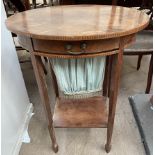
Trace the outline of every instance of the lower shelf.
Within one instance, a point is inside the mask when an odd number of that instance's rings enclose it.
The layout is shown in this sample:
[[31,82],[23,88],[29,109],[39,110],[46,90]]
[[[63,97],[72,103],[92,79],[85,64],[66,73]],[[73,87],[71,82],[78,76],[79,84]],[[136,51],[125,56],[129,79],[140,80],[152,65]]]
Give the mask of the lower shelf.
[[106,98],[102,96],[94,96],[96,97],[92,97],[84,99],[70,99],[58,98],[55,107],[53,117],[53,123],[54,127],[65,128],[85,128],[89,127],[96,128],[102,128],[107,127],[108,117],[106,105]]

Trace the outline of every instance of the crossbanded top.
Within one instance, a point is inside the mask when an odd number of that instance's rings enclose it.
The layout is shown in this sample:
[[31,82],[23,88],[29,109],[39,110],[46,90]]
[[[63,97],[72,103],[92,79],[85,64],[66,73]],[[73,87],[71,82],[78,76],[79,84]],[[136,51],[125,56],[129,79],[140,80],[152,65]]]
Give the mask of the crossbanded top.
[[149,16],[145,13],[134,8],[129,8],[117,6],[93,5],[68,5],[66,6],[55,6],[25,11],[21,13],[18,13],[10,17],[6,21],[6,25],[9,30],[17,34],[27,36],[32,38],[50,40],[87,40],[104,39],[117,37],[129,35],[137,32],[143,29],[148,25],[149,21]]

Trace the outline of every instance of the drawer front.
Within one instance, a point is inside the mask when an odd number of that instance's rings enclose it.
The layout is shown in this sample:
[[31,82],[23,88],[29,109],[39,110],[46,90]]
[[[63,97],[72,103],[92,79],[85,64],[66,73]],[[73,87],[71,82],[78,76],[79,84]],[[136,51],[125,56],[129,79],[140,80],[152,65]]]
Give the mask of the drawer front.
[[[34,51],[37,52],[56,54],[69,55],[89,54],[90,54],[115,50],[119,48],[119,46],[120,38],[107,39],[103,40],[96,40],[78,41],[63,41],[47,40],[35,39],[31,39],[28,37],[22,36],[18,36],[19,43],[20,43],[22,47],[28,50]],[[129,35],[124,38],[124,45],[126,46],[134,41],[135,35]],[[33,46],[33,47],[31,46],[32,44]]]
[[61,41],[43,40],[39,40],[33,39],[34,50],[35,49],[37,51],[49,53],[62,54],[74,54],[72,55],[85,54],[96,53],[106,51],[117,49],[118,49],[119,45],[119,40],[117,39],[104,40],[86,41],[71,41],[73,42],[65,41]]

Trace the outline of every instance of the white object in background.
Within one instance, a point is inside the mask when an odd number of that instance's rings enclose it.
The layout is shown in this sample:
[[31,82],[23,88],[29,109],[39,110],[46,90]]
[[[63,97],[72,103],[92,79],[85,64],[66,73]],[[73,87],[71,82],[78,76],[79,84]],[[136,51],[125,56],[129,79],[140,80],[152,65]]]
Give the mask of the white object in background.
[[28,131],[27,129],[24,133],[22,140],[23,143],[30,143],[31,140],[30,139],[28,132]]
[[[28,131],[28,125],[27,128],[24,133],[23,135],[22,142],[25,143],[30,143],[31,141]],[[29,121],[31,118],[34,114],[35,113],[31,113],[30,116]]]
[[20,146],[21,148],[23,134],[27,128],[29,121],[28,113],[32,114],[33,108],[33,107],[29,100],[22,73],[15,48],[11,34],[6,28],[5,23],[6,18],[5,8],[4,10],[4,5],[2,2],[1,9],[1,29],[2,27],[1,36],[2,40],[1,45],[2,43],[1,50],[1,114],[2,112],[1,117],[2,117],[1,122],[2,127],[1,130],[1,136],[2,134],[1,143],[1,150],[2,148],[1,154],[4,155],[17,155],[19,154]]

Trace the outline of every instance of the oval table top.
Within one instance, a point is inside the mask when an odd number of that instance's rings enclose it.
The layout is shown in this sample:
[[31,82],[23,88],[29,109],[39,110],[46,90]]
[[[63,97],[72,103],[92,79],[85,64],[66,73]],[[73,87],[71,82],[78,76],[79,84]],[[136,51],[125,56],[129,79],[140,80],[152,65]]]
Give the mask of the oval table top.
[[18,13],[10,17],[6,21],[6,25],[9,30],[17,34],[27,36],[32,38],[50,40],[90,40],[111,38],[129,35],[137,32],[143,29],[148,25],[149,21],[149,16],[145,13],[134,8],[129,8],[117,6],[92,5],[69,5],[67,6],[55,6],[37,9],[30,10],[20,13]]

